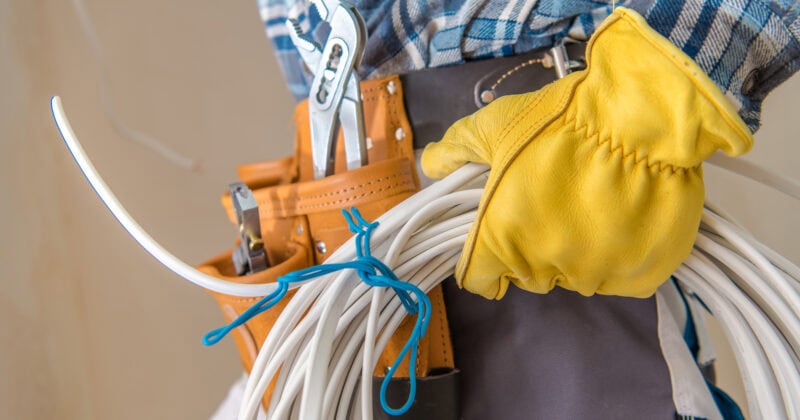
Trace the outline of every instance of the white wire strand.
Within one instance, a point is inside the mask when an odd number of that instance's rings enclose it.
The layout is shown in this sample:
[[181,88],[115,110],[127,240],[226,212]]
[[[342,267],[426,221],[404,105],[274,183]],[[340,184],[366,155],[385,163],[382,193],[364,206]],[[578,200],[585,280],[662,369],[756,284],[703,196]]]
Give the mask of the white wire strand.
[[273,292],[276,288],[276,284],[243,284],[225,281],[201,272],[187,264],[170,253],[157,242],[135,221],[121,204],[99,174],[86,154],[76,136],[65,114],[59,96],[54,96],[51,100],[51,107],[56,124],[61,135],[70,152],[89,183],[106,206],[127,232],[153,257],[181,277],[207,289],[220,293],[245,297],[265,296]]

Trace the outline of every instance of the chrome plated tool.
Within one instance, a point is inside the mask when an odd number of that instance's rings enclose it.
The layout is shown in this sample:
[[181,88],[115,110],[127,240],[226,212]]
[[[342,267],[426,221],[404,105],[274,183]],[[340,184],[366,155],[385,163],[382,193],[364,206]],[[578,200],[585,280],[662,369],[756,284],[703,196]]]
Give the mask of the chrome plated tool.
[[320,16],[331,28],[324,45],[320,45],[310,35],[305,34],[296,20],[288,19],[289,34],[301,57],[314,75],[309,94],[309,110],[314,177],[318,179],[333,174],[338,130],[342,128],[348,169],[354,169],[367,164],[367,156],[362,104],[358,76],[355,70],[360,63],[365,48],[367,32],[365,23],[355,7],[339,0],[313,0]]
[[259,213],[257,203],[251,190],[243,183],[234,183],[228,186],[236,215],[241,242],[232,255],[234,266],[238,275],[243,275],[256,273],[265,269],[270,265],[265,251],[261,233]]

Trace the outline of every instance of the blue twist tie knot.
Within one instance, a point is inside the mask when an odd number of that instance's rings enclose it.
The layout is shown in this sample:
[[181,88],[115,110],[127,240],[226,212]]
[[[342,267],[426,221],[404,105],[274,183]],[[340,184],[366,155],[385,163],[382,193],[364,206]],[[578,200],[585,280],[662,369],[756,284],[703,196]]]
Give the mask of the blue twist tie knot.
[[[285,297],[289,290],[290,284],[314,279],[340,270],[353,269],[363,282],[372,287],[389,287],[395,292],[407,312],[412,315],[417,314],[415,325],[409,338],[384,378],[380,390],[380,403],[386,413],[396,416],[401,415],[408,411],[415,400],[416,388],[416,378],[415,369],[419,342],[426,332],[430,321],[431,303],[427,295],[417,286],[400,280],[392,270],[380,260],[371,255],[370,242],[372,231],[379,226],[378,222],[368,223],[354,206],[350,211],[342,210],[351,232],[355,234],[356,250],[356,259],[351,262],[323,264],[303,269],[277,277],[278,285],[277,289],[257,302],[226,326],[213,330],[204,335],[203,343],[208,346],[216,344],[232,330],[244,324],[254,317],[273,307]],[[386,400],[386,393],[391,379],[406,355],[409,356],[410,386],[408,398],[403,406],[397,409],[391,408]]]

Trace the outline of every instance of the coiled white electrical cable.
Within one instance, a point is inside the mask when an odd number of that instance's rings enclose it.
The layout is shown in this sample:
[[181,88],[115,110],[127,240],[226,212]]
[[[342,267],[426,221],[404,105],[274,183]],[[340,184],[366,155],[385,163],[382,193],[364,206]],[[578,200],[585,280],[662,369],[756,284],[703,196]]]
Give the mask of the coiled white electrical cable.
[[[269,419],[290,419],[297,409],[301,418],[372,419],[371,376],[379,354],[406,314],[391,291],[372,290],[372,301],[367,302],[368,287],[359,282],[355,274],[340,273],[316,280],[326,285],[304,285],[298,293],[310,290],[303,300],[293,299],[278,319],[282,331],[268,336],[251,372],[238,419],[252,419],[259,409],[261,397],[279,368],[280,375],[271,397],[268,414]],[[767,419],[798,418],[800,412],[800,366],[800,299],[797,292],[800,284],[800,269],[753,239],[733,224],[706,208],[694,252],[674,275],[681,285],[705,302],[722,323],[728,339],[736,351],[753,417]],[[457,189],[437,190],[440,199],[417,208],[410,206],[411,200],[381,216],[379,230],[395,228],[393,222],[398,215],[415,214],[395,235],[373,241],[373,255],[383,259],[404,279],[428,291],[451,273],[458,258],[458,251],[475,216],[480,189],[469,189],[470,197],[459,196]],[[430,253],[414,259],[412,267],[401,263],[403,259],[393,262],[398,248],[415,256],[418,245],[438,237],[451,237],[454,253]],[[468,181],[466,177],[480,175],[463,169],[445,180],[452,187],[458,187],[452,178],[461,177],[473,188],[485,178],[485,173]],[[302,328],[281,322],[285,314],[295,320],[300,313],[306,313]],[[364,332],[374,328],[382,333],[378,342]],[[331,350],[344,341],[349,346],[346,352]],[[414,272],[412,268],[434,267],[436,272]],[[297,356],[303,363],[287,363],[286,355]],[[360,375],[361,391],[356,393],[355,383]],[[460,216],[451,210],[457,206],[464,213]],[[341,381],[346,370],[347,378],[343,388]],[[325,319],[322,312],[339,321]],[[360,410],[353,406],[358,399]]]
[[[246,385],[238,418],[254,419],[268,385],[275,380],[268,410],[269,419],[372,419],[372,373],[379,356],[407,313],[394,292],[366,286],[353,272],[343,271],[291,286],[300,287],[276,320],[255,361]],[[711,206],[706,207],[693,254],[679,267],[674,276],[690,296],[697,296],[718,318],[736,356],[745,387],[752,417],[768,419],[800,419],[800,268],[762,244]],[[402,279],[428,292],[452,273],[474,218],[487,175],[485,166],[467,165],[448,177],[419,192],[380,217],[371,242],[372,254],[386,263]],[[149,253],[180,276],[210,290],[237,296],[265,296],[275,291],[276,284],[251,285],[228,282],[203,274],[171,255],[142,230],[119,203],[90,163],[69,125],[57,97],[52,98],[53,113],[65,142],[93,188],[122,225]],[[352,239],[331,255],[328,263],[349,261],[357,257]]]
[[[370,288],[361,282],[354,272],[338,272],[322,277],[302,287],[285,308],[270,332],[253,366],[245,391],[240,418],[250,418],[257,412],[263,393],[280,367],[280,373],[268,414],[269,418],[290,418],[288,411],[297,396],[301,381],[312,385],[303,387],[300,409],[300,418],[330,418],[348,414],[352,401],[342,399],[342,380],[346,380],[344,389],[352,389],[360,372],[369,388],[361,387],[361,419],[372,418],[372,373],[377,359],[394,331],[404,319],[406,312],[392,293]],[[475,214],[483,190],[471,187],[483,185],[486,178],[486,168],[478,165],[468,165],[446,180],[426,189],[378,218],[379,225],[371,241],[372,255],[384,261],[398,276],[427,292],[451,274]],[[349,241],[328,259],[328,263],[343,262],[353,258],[352,252],[342,252],[353,243]],[[360,350],[351,343],[362,343],[370,327],[381,336]],[[457,206],[465,212],[463,217],[452,217],[452,209]],[[342,350],[335,352],[333,348],[336,340],[347,343]],[[297,357],[301,361],[286,369],[288,357]],[[299,347],[300,342],[306,342],[309,346]],[[356,318],[361,324],[353,328]],[[300,322],[299,314],[306,314]],[[303,336],[316,338],[303,340]]]

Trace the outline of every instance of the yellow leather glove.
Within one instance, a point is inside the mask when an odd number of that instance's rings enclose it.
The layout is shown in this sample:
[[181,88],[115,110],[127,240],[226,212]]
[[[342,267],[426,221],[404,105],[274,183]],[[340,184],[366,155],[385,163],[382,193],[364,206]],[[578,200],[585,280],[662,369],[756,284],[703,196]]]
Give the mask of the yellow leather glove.
[[571,74],[532,93],[503,97],[453,125],[440,142],[428,145],[420,161],[427,177],[442,178],[467,162],[490,163],[491,170],[479,211],[456,269],[458,285],[487,298],[501,299],[511,282],[528,291],[545,293],[558,286],[590,296],[594,293],[638,297],[650,297],[690,253],[698,229],[704,198],[701,162],[719,148],[729,155],[745,153],[752,145],[752,135],[731,104],[697,64],[654,30],[635,11],[619,8],[598,28],[587,46],[587,69]]

